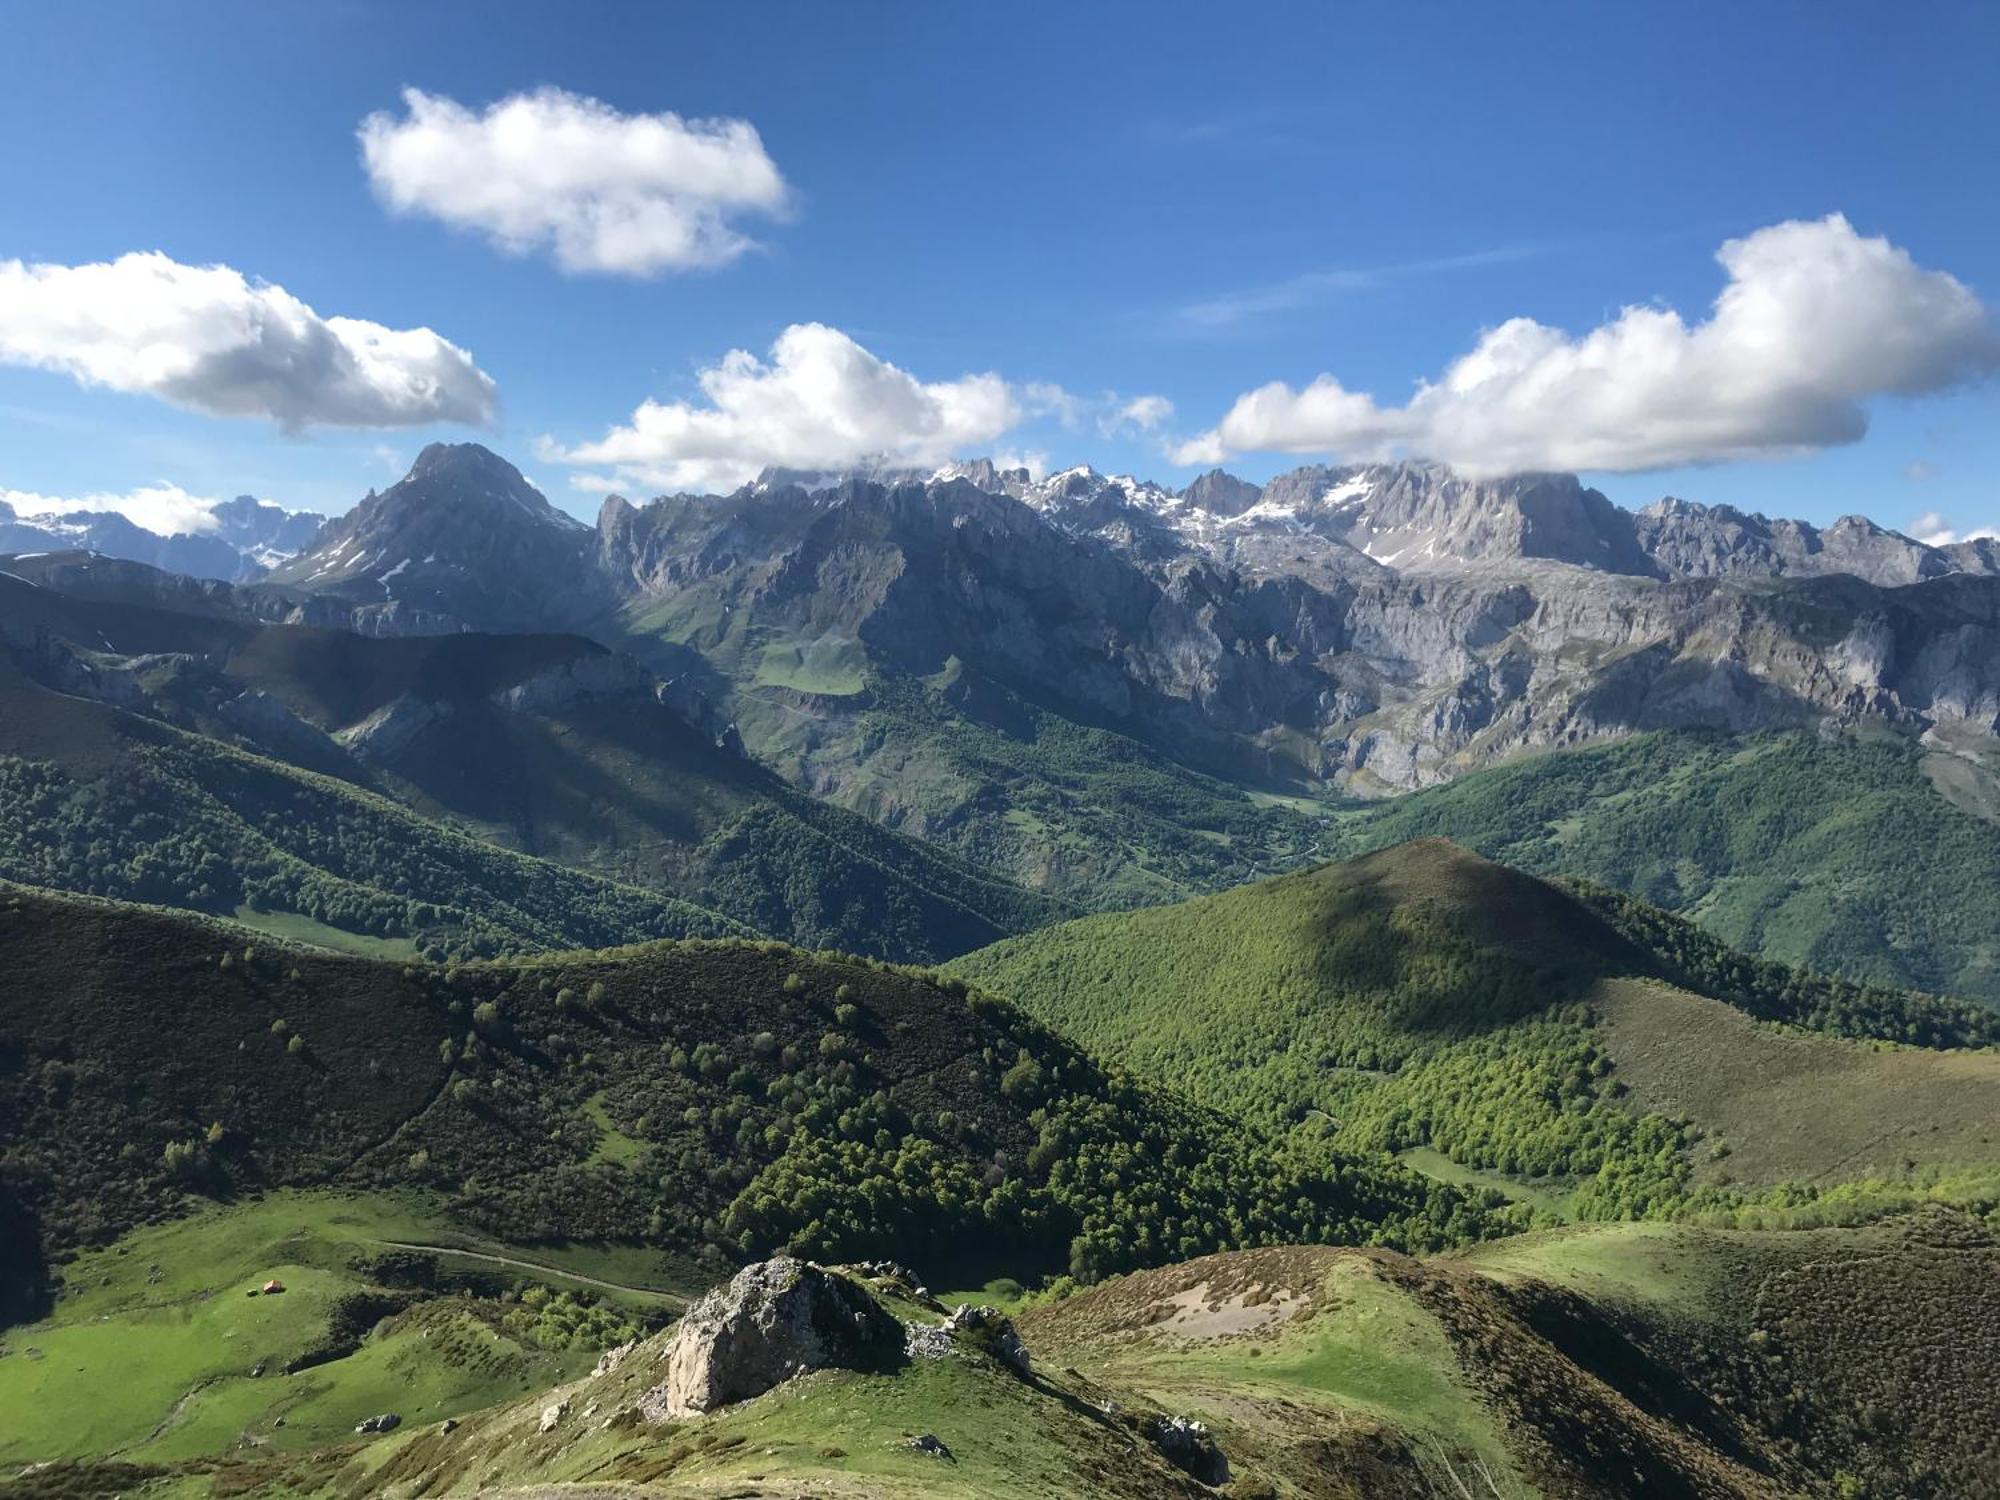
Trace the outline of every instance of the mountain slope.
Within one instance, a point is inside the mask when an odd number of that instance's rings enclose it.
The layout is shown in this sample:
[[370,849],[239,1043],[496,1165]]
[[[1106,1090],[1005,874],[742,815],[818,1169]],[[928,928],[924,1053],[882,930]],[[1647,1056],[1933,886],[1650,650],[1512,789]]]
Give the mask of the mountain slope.
[[[1028,1311],[1018,1326],[1033,1367],[1024,1373],[944,1324],[944,1307],[886,1267],[837,1270],[848,1299],[902,1327],[911,1356],[884,1369],[825,1368],[698,1416],[659,1420],[657,1391],[672,1369],[670,1332],[622,1346],[596,1368],[485,1409],[328,1452],[286,1452],[299,1440],[264,1413],[250,1423],[260,1453],[120,1472],[111,1466],[45,1471],[47,1484],[120,1484],[126,1493],[162,1494],[183,1477],[237,1494],[526,1497],[565,1494],[964,1497],[1133,1500],[1225,1494],[1339,1500],[1432,1500],[1441,1495],[1623,1500],[1873,1496],[1947,1500],[1991,1494],[1996,1401],[1987,1371],[2000,1346],[1990,1283],[2000,1263],[1995,1240],[1965,1219],[1933,1214],[1865,1230],[1773,1234],[1626,1224],[1518,1237],[1459,1256],[1418,1260],[1387,1251],[1286,1247],[1215,1255],[1125,1277]],[[384,1342],[412,1333],[417,1313],[392,1319]]]
[[[955,464],[935,474],[768,475],[732,495],[606,501],[594,531],[573,527],[492,454],[470,447],[431,450],[406,481],[372,499],[260,595],[271,609],[408,610],[402,629],[453,618],[494,629],[577,629],[698,691],[740,730],[751,753],[809,792],[1088,906],[1163,898],[1268,872],[1313,847],[1312,809],[1271,799],[1390,794],[1441,783],[1530,751],[1685,726],[1737,733],[1852,721],[1989,740],[2000,705],[2000,582],[1983,563],[1855,523],[1820,530],[1674,504],[1646,521],[1563,475],[1472,483],[1429,465],[1304,469],[1260,487],[1213,475],[1181,492],[1076,468],[1041,480],[987,463]],[[1145,774],[1085,787],[1064,757],[1077,740]],[[1198,815],[1161,822],[1148,806],[1168,791]]]
[[1617,887],[1686,916],[1735,946],[1853,980],[2000,1001],[2000,829],[1981,741],[1922,744],[1896,736],[1794,733],[1744,738],[1665,733],[1523,759],[1402,798],[1338,813],[1325,837],[1327,848],[1349,854],[1427,834],[1449,837],[1498,860],[1545,875],[1566,874]]
[[151,532],[118,513],[73,511],[57,514],[22,514],[0,501],[0,554],[59,552],[81,549],[204,579],[249,581],[307,548],[326,519],[308,512],[293,512],[245,494],[208,508],[209,529],[171,534]]
[[[1728,1186],[1720,1152],[1693,1152],[1702,1132],[1750,1137],[1781,1130],[1801,1137],[1743,1182],[1760,1190],[1781,1179],[1831,1181],[1994,1161],[1989,1141],[2000,1124],[2000,1020],[1984,1007],[1848,986],[1741,960],[1689,928],[1617,898],[1586,900],[1433,838],[1173,907],[1092,917],[1011,940],[957,962],[952,970],[1011,997],[1107,1056],[1244,1117],[1387,1150],[1433,1149],[1468,1167],[1585,1180],[1573,1207],[1591,1217],[1664,1209],[1698,1186]],[[1749,1096],[1703,1091],[1743,1043],[1734,1024],[1749,1015],[1849,1037],[1798,1055]],[[1866,1039],[1883,1036],[1986,1051],[1879,1055]],[[1849,1128],[1813,1130],[1828,1086],[1844,1090]]]
[[560,628],[588,618],[602,607],[601,595],[585,554],[591,533],[548,502],[513,466],[478,444],[431,444],[422,451],[405,478],[322,529],[310,549],[272,571],[267,582],[275,589],[329,593],[364,604],[392,599],[479,629]]
[[285,949],[227,923],[16,889],[0,905],[0,959],[11,979],[0,999],[0,1165],[15,1258],[102,1237],[209,1196],[277,1186],[394,1186],[438,1192],[452,1217],[515,1242],[624,1241],[724,1257],[788,1246],[807,1254],[987,1260],[1090,1277],[1199,1248],[1296,1238],[1441,1243],[1483,1231],[1487,1220],[1467,1199],[1379,1161],[1272,1149],[1219,1118],[1114,1075],[1016,1011],[921,974],[767,943],[676,943],[444,969]]
[[483,953],[606,944],[680,935],[718,935],[745,930],[718,913],[495,847],[424,819],[370,791],[87,699],[51,691],[0,657],[0,879],[236,915],[274,932],[337,947],[406,954]]
[[[451,634],[385,638],[246,620],[209,596],[135,587],[136,605],[110,602],[110,581],[99,577],[92,599],[0,578],[0,629],[41,684],[116,703],[215,741],[370,789],[499,844],[726,913],[732,919],[809,944],[913,958],[944,957],[1067,913],[1067,909],[805,796],[696,729],[668,699],[699,715],[699,700],[658,684],[634,662],[574,636]],[[73,774],[72,753],[100,776],[120,752],[81,743],[11,752]],[[31,812],[15,807],[16,840],[34,840]],[[51,697],[28,696],[24,713],[59,713]],[[149,890],[151,899],[182,900],[169,885]]]

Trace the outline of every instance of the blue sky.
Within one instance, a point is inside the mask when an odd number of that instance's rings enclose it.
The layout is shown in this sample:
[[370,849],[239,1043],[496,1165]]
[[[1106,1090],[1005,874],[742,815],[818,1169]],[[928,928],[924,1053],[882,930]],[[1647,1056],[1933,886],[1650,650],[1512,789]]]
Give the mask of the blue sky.
[[[1166,451],[1213,432],[1240,395],[1274,380],[1299,390],[1324,373],[1394,409],[1511,317],[1581,336],[1636,303],[1670,308],[1699,324],[1725,283],[1717,248],[1771,226],[1841,214],[1861,240],[1883,239],[1976,297],[2000,302],[2000,217],[1990,167],[2000,156],[2000,10],[1989,6],[1615,6],[773,5],[70,5],[9,8],[0,97],[0,261],[76,268],[144,250],[279,286],[321,315],[433,330],[467,353],[498,391],[487,422],[344,427],[184,409],[152,390],[83,385],[59,365],[0,362],[0,490],[70,497],[169,482],[199,496],[249,492],[333,512],[396,475],[425,440],[476,436],[516,460],[562,505],[590,515],[604,483],[642,491],[629,466],[573,461],[649,400],[705,405],[697,376],[737,347],[763,357],[788,326],[821,323],[927,384],[997,372],[1019,417],[977,448],[1186,480]],[[375,111],[406,118],[405,87],[478,111],[546,85],[620,112],[748,121],[785,187],[783,208],[730,219],[756,245],[723,265],[642,275],[563,270],[546,244],[518,253],[422,211],[391,213],[363,165],[355,131]],[[1855,509],[1897,526],[1937,511],[1961,530],[2000,523],[2000,393],[1963,326],[1900,383],[1923,394],[1860,393],[1864,439],[1808,413],[1830,435],[1803,456],[1689,466],[1669,444],[1660,470],[1585,473],[1627,505],[1669,492],[1822,521]],[[1228,468],[1258,478],[1314,455],[1228,447]],[[1114,413],[1136,396],[1165,397],[1174,413],[1144,430]]]

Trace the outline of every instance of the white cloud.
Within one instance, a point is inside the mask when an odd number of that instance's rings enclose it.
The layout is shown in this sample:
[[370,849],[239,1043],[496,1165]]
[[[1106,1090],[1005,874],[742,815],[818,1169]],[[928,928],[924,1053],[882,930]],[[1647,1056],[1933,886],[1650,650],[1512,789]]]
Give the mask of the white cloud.
[[1043,450],[1009,450],[996,453],[992,459],[998,469],[1022,469],[1028,472],[1032,480],[1039,480],[1050,471],[1049,454]]
[[729,490],[749,481],[765,466],[828,469],[866,464],[937,465],[991,442],[1037,412],[1049,412],[1052,388],[1021,389],[988,372],[930,384],[879,358],[837,329],[810,322],[785,328],[764,360],[735,349],[698,375],[704,402],[646,402],[601,440],[566,448],[546,439],[537,448],[544,460],[611,469],[622,486],[660,490]]
[[1907,478],[1913,482],[1924,483],[1937,476],[1937,468],[1931,463],[1924,460],[1916,460],[1907,465],[1905,472]]
[[1909,534],[1919,541],[1931,546],[1946,546],[1956,543],[2000,536],[2000,532],[1991,527],[1980,527],[1960,531],[1944,514],[1932,509],[1920,515],[1911,524]]
[[686,120],[672,113],[626,115],[597,100],[548,87],[504,98],[477,115],[452,99],[407,88],[401,119],[383,111],[369,116],[358,129],[366,169],[378,198],[394,212],[426,215],[458,228],[480,231],[507,253],[523,254],[547,248],[564,271],[640,276],[726,264],[754,245],[732,222],[747,215],[778,216],[789,207],[790,191],[752,124],[736,119]]
[[0,502],[21,517],[59,517],[80,512],[115,512],[145,530],[161,535],[203,534],[216,530],[218,523],[212,512],[219,499],[192,495],[177,485],[163,482],[122,493],[95,493],[77,497],[54,497],[28,492],[0,489]]
[[1716,256],[1729,278],[1707,321],[1690,326],[1673,310],[1635,305],[1580,337],[1522,317],[1485,332],[1474,347],[1403,406],[1386,406],[1324,374],[1300,391],[1276,382],[1242,395],[1215,428],[1174,448],[1176,462],[1208,465],[1245,450],[1336,453],[1356,459],[1412,455],[1443,460],[1474,476],[1541,470],[1640,470],[1719,461],[1784,457],[1857,440],[1866,432],[1869,398],[1930,393],[2000,369],[2000,331],[1974,292],[1946,273],[1925,270],[1884,238],[1863,238],[1838,214],[1823,220],[1780,223],[1724,244]]
[[1109,407],[1099,418],[1099,429],[1104,436],[1113,436],[1132,433],[1148,434],[1156,432],[1173,416],[1175,408],[1169,399],[1161,395],[1147,394],[1124,400],[1114,397],[1110,398]]
[[71,266],[0,261],[0,362],[55,370],[86,384],[153,396],[208,415],[269,418],[288,430],[314,425],[381,427],[488,420],[496,389],[467,352],[425,328],[398,330],[355,318],[324,317],[280,287],[252,281],[227,266],[191,267],[154,252],[126,254],[114,261]]

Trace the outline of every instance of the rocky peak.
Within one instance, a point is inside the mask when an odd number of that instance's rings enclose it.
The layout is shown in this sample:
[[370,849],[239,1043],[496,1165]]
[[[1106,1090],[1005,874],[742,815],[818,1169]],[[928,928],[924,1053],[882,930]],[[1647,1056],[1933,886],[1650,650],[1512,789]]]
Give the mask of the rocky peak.
[[1181,497],[1194,507],[1211,515],[1230,517],[1239,515],[1259,502],[1264,489],[1216,468],[1199,477],[1181,491]]
[[371,602],[395,600],[454,618],[475,628],[516,629],[570,624],[601,607],[603,588],[590,555],[596,534],[552,505],[514,466],[479,444],[436,444],[425,447],[404,478],[321,530],[308,550],[271,573],[273,584]]
[[1774,519],[1725,505],[1707,505],[1667,496],[1632,514],[1635,538],[1661,572],[1674,577],[1804,577],[1850,574],[1881,585],[1902,585],[1957,571],[1991,572],[1989,562],[1980,555],[1930,547],[1857,515],[1845,515],[1823,529],[1802,521]]

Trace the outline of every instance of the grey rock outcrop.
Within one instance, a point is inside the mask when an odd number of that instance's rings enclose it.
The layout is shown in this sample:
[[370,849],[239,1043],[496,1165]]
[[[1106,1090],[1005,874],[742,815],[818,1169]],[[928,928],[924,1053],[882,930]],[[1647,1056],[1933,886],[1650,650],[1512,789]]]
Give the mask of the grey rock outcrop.
[[758,1395],[800,1374],[827,1367],[872,1370],[892,1368],[903,1359],[903,1326],[858,1285],[813,1264],[790,1257],[779,1257],[746,1267],[726,1286],[707,1293],[683,1318],[667,1350],[665,1380],[641,1397],[640,1414],[652,1422],[697,1415]]
[[1148,1435],[1164,1457],[1170,1462],[1204,1484],[1214,1486],[1226,1483],[1230,1473],[1227,1459],[1204,1423],[1175,1416],[1157,1418],[1148,1425]]
[[580,655],[494,694],[494,702],[509,711],[532,714],[552,714],[579,704],[655,690],[652,678],[637,661],[620,653],[604,652]]
[[432,702],[407,693],[399,696],[335,736],[357,759],[376,764],[390,765],[409,749],[421,735],[452,713],[450,704]]
[[1023,1375],[1031,1373],[1031,1358],[1011,1319],[992,1306],[960,1304],[949,1317],[946,1326],[954,1337],[980,1348],[997,1360]]

